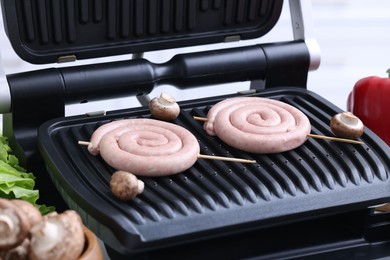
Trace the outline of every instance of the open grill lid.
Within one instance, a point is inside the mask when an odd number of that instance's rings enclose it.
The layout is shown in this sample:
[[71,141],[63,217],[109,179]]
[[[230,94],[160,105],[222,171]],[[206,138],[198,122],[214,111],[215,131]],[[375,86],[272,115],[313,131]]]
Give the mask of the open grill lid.
[[[266,155],[246,153],[228,146],[217,138],[209,136],[204,132],[201,122],[194,120],[192,116],[206,116],[209,107],[228,96],[181,102],[181,115],[173,123],[183,126],[194,134],[199,141],[202,154],[211,154],[257,160],[256,164],[243,164],[199,159],[192,168],[177,175],[162,177],[140,177],[145,183],[145,191],[131,202],[121,202],[110,193],[109,178],[114,170],[105,163],[100,156],[92,156],[84,146],[77,145],[79,140],[89,140],[96,127],[114,120],[138,117],[151,117],[147,107],[111,112],[106,115],[93,117],[81,116],[51,120],[39,128],[39,146],[53,181],[68,204],[79,212],[89,227],[111,247],[120,252],[128,254],[214,237],[275,225],[365,208],[389,201],[390,197],[390,156],[389,147],[367,128],[361,139],[366,144],[358,145],[309,138],[302,146],[288,152]],[[341,110],[310,91],[290,87],[265,91],[251,95],[277,99],[296,107],[309,116],[313,134],[332,135],[328,124],[331,117]]]
[[167,0],[162,1],[154,0],[102,0],[78,1],[72,0],[50,1],[16,0],[1,0],[4,20],[7,34],[16,53],[23,59],[29,62],[38,64],[109,56],[199,45],[242,39],[251,39],[263,36],[272,29],[278,20],[282,9],[283,0]]

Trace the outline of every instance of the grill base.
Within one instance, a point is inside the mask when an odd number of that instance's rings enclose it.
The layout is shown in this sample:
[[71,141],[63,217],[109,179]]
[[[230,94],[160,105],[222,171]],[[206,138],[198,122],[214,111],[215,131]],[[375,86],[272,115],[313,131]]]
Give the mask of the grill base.
[[366,209],[315,219],[311,219],[303,222],[288,224],[276,227],[250,231],[235,235],[227,235],[222,238],[190,243],[185,245],[172,247],[139,254],[127,255],[120,254],[110,247],[106,247],[109,255],[112,259],[244,259],[328,259],[332,258],[341,259],[376,259],[388,256],[390,252],[390,223],[390,214],[385,212],[377,212],[373,209]]

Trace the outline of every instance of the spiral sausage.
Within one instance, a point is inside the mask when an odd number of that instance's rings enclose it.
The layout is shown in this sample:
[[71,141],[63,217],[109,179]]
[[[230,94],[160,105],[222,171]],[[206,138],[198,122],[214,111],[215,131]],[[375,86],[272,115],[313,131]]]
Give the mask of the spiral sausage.
[[150,119],[142,119],[138,118],[110,122],[110,123],[100,126],[92,135],[88,149],[90,153],[96,155],[100,153],[101,157],[111,166],[117,170],[127,171],[136,175],[147,176],[161,176],[173,174],[181,172],[191,167],[196,161],[200,150],[198,141],[189,131],[180,126],[171,123]]
[[229,145],[241,150],[254,153],[275,153],[287,151],[296,148],[305,142],[307,137],[311,130],[310,120],[301,111],[290,105],[280,101],[258,97],[238,97],[224,100],[218,103],[211,108],[208,113],[204,128],[209,135],[216,136]]

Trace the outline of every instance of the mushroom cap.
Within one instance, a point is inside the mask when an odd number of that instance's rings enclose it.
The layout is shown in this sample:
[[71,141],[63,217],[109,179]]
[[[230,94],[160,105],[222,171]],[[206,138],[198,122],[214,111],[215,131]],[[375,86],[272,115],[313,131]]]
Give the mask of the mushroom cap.
[[27,218],[30,223],[30,227],[31,227],[43,220],[43,217],[39,210],[31,203],[27,201],[20,199],[12,199],[11,202],[17,206],[27,217]]
[[36,260],[45,259],[49,259],[53,260],[60,259],[78,259],[82,252],[85,244],[85,239],[81,217],[73,210],[67,210],[60,214],[54,214],[46,215],[42,221],[33,227],[30,232],[31,234],[31,245],[29,255],[30,259]]
[[10,201],[6,199],[0,199],[0,251],[4,250],[8,250],[16,247],[21,244],[28,235],[29,229],[31,227],[26,215],[14,204]]
[[144,184],[142,181],[138,180],[136,176],[128,172],[124,171],[117,171],[111,176],[110,183],[110,187],[112,192],[114,196],[121,200],[126,201],[128,201],[134,198],[139,194],[143,192],[144,188]]
[[342,112],[344,113],[340,113],[333,116],[330,122],[330,127],[333,133],[337,136],[342,138],[355,139],[359,138],[363,133],[364,131],[364,125],[360,119],[352,113],[350,112]]
[[152,116],[157,119],[168,121],[176,119],[180,113],[180,108],[175,99],[170,95],[164,92],[162,92],[159,97],[156,97],[151,100],[149,104],[149,108]]

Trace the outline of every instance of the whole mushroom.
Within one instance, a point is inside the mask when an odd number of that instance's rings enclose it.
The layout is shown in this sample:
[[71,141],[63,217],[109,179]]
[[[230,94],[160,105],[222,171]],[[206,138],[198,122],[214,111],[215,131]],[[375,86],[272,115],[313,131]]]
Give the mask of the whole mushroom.
[[[27,201],[20,199],[12,199],[8,201],[16,206],[18,210],[22,215],[26,216],[26,221],[29,222],[25,224],[26,228],[28,224],[28,231],[32,227],[38,223],[43,220],[43,217],[39,210],[31,203]],[[1,252],[0,256],[5,260],[9,259],[18,260],[27,259],[29,253],[30,247],[30,238],[28,232],[22,243],[10,249]]]
[[154,118],[167,121],[176,119],[180,113],[180,108],[175,99],[175,98],[168,94],[169,93],[162,92],[159,97],[156,97],[151,100],[149,104],[149,107],[151,114]]
[[84,249],[85,239],[82,220],[78,214],[73,210],[67,210],[60,214],[53,213],[46,215],[43,220],[31,228],[30,232],[31,236],[31,243],[29,255],[29,259],[35,260],[48,259],[54,260],[65,259],[78,259]]
[[330,127],[332,132],[337,136],[342,138],[353,139],[357,139],[363,134],[364,130],[364,125],[362,121],[356,116],[353,113],[349,112],[345,112],[334,115],[330,121]]
[[144,184],[145,183],[140,180],[139,181],[135,175],[125,171],[117,171],[111,176],[110,183],[110,187],[113,194],[113,195],[119,199],[124,201],[128,201],[136,197],[137,195],[142,193],[144,189]]
[[31,226],[29,221],[27,217],[15,204],[10,201],[6,199],[0,199],[0,251],[8,250],[16,247],[22,243],[28,235]]

